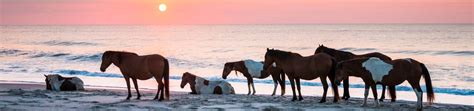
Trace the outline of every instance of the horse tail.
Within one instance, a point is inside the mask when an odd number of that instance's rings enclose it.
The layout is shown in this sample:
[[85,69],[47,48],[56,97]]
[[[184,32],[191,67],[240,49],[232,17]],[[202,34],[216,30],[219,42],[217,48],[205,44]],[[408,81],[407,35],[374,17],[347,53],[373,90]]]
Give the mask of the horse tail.
[[394,86],[388,86],[389,95],[391,98],[392,102],[395,102],[396,98],[396,87]]
[[335,78],[337,66],[338,62],[333,58],[331,58],[331,60],[332,62],[330,71],[328,77],[330,80],[333,91],[334,97],[335,100],[339,100],[340,98],[339,99],[338,89],[337,89],[338,87],[335,82]]
[[431,80],[429,72],[426,67],[423,63],[420,63],[420,65],[422,69],[422,73],[424,77],[425,81],[426,88],[427,92],[427,96],[429,104],[432,104],[435,98],[434,94]]
[[165,92],[166,99],[168,100],[170,99],[169,96],[169,91],[170,93],[169,88],[169,63],[167,59],[164,59],[164,68],[163,72],[164,76]]

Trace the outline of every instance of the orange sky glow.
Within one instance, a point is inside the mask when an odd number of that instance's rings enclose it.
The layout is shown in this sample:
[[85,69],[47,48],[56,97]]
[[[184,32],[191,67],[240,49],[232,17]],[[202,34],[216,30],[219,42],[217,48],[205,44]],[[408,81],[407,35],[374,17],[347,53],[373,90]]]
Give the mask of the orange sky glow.
[[[269,0],[271,1],[263,0],[0,0],[1,21],[0,25],[75,25],[106,24],[347,24],[370,23],[443,23],[473,23],[473,5],[472,0]],[[160,12],[157,6],[161,3],[167,4],[167,10],[164,12]]]

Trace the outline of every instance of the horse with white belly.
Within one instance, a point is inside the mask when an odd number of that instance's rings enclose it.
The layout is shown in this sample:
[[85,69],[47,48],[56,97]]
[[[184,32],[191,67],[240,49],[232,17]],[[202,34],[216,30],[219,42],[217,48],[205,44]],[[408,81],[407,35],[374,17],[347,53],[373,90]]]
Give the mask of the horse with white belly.
[[392,86],[398,85],[407,80],[412,87],[417,97],[417,109],[420,110],[422,109],[422,91],[419,83],[422,75],[425,79],[428,101],[431,105],[434,99],[434,94],[431,81],[430,75],[425,65],[424,64],[412,59],[398,59],[390,61],[384,61],[376,57],[372,57],[368,58],[361,58],[353,59],[341,62],[336,66],[336,75],[335,80],[337,85],[342,80],[346,79],[348,76],[354,76],[362,78],[365,84],[364,102],[363,105],[364,107],[366,104],[369,88],[372,88],[372,90],[377,107],[379,103],[377,99],[376,83],[381,83],[385,85]]
[[47,90],[58,91],[69,91],[84,90],[84,85],[82,80],[76,77],[62,77],[61,75],[55,74],[52,74],[48,75],[43,75],[46,77],[45,81]]
[[181,88],[184,88],[188,83],[190,84],[191,94],[235,94],[234,88],[231,85],[231,84],[225,81],[210,81],[192,74],[188,72],[186,72],[182,74]]
[[252,60],[241,60],[243,61],[229,62],[225,63],[222,75],[223,80],[224,79],[228,78],[226,77],[232,72],[230,71],[235,71],[235,72],[237,76],[237,72],[239,72],[243,74],[247,79],[248,85],[248,95],[252,94],[251,93],[252,88],[253,90],[252,96],[256,93],[254,85],[253,78],[263,79],[266,78],[271,75],[273,79],[274,85],[274,89],[272,95],[272,96],[275,95],[278,84],[280,84],[281,90],[281,95],[282,97],[285,93],[285,80],[284,82],[285,77],[284,73],[281,69],[276,67],[274,63],[269,69],[268,73],[265,71],[263,71],[263,62],[259,62]]

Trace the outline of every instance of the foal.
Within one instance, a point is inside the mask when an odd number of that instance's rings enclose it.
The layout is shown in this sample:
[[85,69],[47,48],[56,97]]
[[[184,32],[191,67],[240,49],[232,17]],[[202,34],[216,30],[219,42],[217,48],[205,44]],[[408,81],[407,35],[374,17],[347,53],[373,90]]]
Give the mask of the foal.
[[422,91],[419,83],[422,75],[425,79],[426,86],[427,92],[428,102],[432,105],[434,98],[434,94],[431,81],[430,75],[425,65],[424,64],[412,59],[398,59],[391,61],[384,61],[378,58],[374,57],[368,58],[362,58],[354,59],[346,61],[339,63],[336,69],[336,74],[335,81],[338,85],[341,80],[345,79],[349,76],[354,76],[362,78],[365,84],[364,102],[363,105],[364,107],[366,104],[369,88],[373,88],[372,89],[375,101],[377,107],[379,103],[377,99],[376,83],[379,82],[385,85],[394,86],[400,84],[406,80],[407,80],[412,87],[417,97],[417,109],[420,110],[422,109]]
[[180,87],[183,88],[189,83],[190,84],[191,94],[235,94],[234,88],[231,85],[231,84],[225,81],[210,81],[192,74],[187,72],[186,72],[182,74],[182,79]]
[[276,68],[274,65],[270,67],[268,73],[265,72],[267,71],[263,71],[263,63],[252,60],[242,60],[244,61],[229,62],[225,63],[222,75],[223,80],[224,79],[228,78],[226,77],[232,72],[230,71],[235,71],[235,72],[237,76],[237,72],[239,72],[243,74],[247,79],[248,85],[248,95],[252,94],[251,93],[251,88],[250,88],[252,85],[253,91],[252,95],[254,95],[256,91],[254,86],[253,79],[254,78],[262,79],[266,78],[271,75],[273,79],[274,85],[274,89],[272,95],[272,96],[275,95],[278,84],[280,84],[281,90],[281,96],[283,96],[285,92],[285,76],[283,72],[280,68]]

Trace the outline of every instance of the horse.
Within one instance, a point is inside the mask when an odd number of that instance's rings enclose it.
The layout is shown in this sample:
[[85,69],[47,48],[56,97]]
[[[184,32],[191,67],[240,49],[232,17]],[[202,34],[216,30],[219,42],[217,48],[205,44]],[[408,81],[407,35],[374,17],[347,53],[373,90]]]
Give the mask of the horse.
[[157,93],[154,100],[158,99],[158,95],[161,93],[159,100],[160,101],[164,100],[163,93],[165,93],[167,101],[169,98],[169,64],[167,59],[162,56],[158,54],[146,55],[140,56],[136,53],[120,51],[104,51],[102,58],[102,62],[100,67],[100,71],[105,72],[108,67],[113,64],[119,68],[126,82],[128,91],[128,95],[126,99],[127,100],[131,99],[130,82],[131,78],[133,82],[137,93],[137,99],[140,99],[141,96],[138,89],[137,79],[142,80],[146,80],[154,77],[158,84],[158,88]]
[[412,87],[417,97],[417,109],[420,110],[422,109],[422,91],[419,83],[422,75],[424,77],[426,85],[428,101],[432,105],[434,98],[434,94],[431,81],[430,75],[428,70],[424,64],[417,61],[409,58],[405,59],[398,59],[391,61],[384,61],[376,57],[370,57],[368,58],[358,58],[345,61],[338,64],[336,68],[336,73],[335,80],[336,84],[339,84],[341,80],[345,79],[349,76],[354,76],[362,78],[365,84],[365,90],[364,97],[365,95],[363,106],[366,106],[369,88],[371,88],[375,99],[376,106],[378,106],[379,102],[377,99],[376,83],[379,82],[385,85],[393,86],[398,85],[407,80]]
[[46,88],[47,90],[58,91],[77,91],[84,90],[84,85],[82,80],[77,77],[62,77],[61,75],[55,74],[52,74],[48,75],[44,75],[45,77]]
[[[330,55],[335,58],[337,62],[341,62],[342,61],[356,58],[371,57],[377,57],[385,61],[390,61],[393,60],[389,57],[381,53],[377,52],[367,53],[368,54],[357,55],[350,52],[342,51],[331,48],[326,47],[323,45],[319,45],[314,54],[321,53],[323,52]],[[349,89],[349,79],[345,79],[343,82],[344,93],[343,94],[342,99],[348,100],[350,98]],[[396,99],[396,91],[395,86],[389,86],[389,92],[391,99],[391,100],[393,103]],[[379,101],[383,101],[385,98],[385,92],[386,86],[384,85],[382,85],[382,94],[380,99],[379,100]]]
[[273,79],[274,85],[274,89],[272,95],[273,96],[275,95],[278,84],[280,84],[281,88],[281,96],[283,96],[285,92],[285,82],[284,80],[285,76],[282,70],[273,66],[269,68],[269,73],[266,73],[266,71],[263,71],[263,62],[259,62],[252,60],[241,60],[243,61],[229,62],[225,63],[222,75],[223,80],[224,79],[228,78],[226,77],[232,72],[230,71],[235,71],[235,72],[237,76],[237,72],[239,72],[243,74],[247,79],[248,85],[248,95],[252,94],[251,93],[251,88],[250,88],[252,85],[253,91],[252,96],[256,93],[253,81],[253,78],[263,79],[266,78],[271,75]]
[[327,82],[326,77],[329,77],[334,94],[334,101],[332,102],[337,102],[339,98],[337,87],[333,82],[334,78],[329,75],[334,75],[335,71],[334,70],[337,63],[330,55],[324,53],[320,53],[313,55],[304,57],[299,54],[290,52],[272,49],[267,49],[265,56],[264,64],[263,68],[267,72],[271,64],[276,63],[277,67],[282,69],[283,71],[288,77],[290,81],[293,93],[292,101],[296,101],[295,80],[299,94],[299,101],[303,100],[300,89],[300,79],[308,80],[312,80],[320,77],[322,85],[324,90],[322,100],[321,98],[320,103],[326,102],[326,97],[328,86]]
[[234,88],[231,85],[231,84],[225,81],[220,80],[216,81],[210,81],[203,78],[197,76],[188,72],[184,72],[186,73],[183,73],[180,87],[183,88],[189,83],[190,85],[191,93],[189,94],[235,94]]

